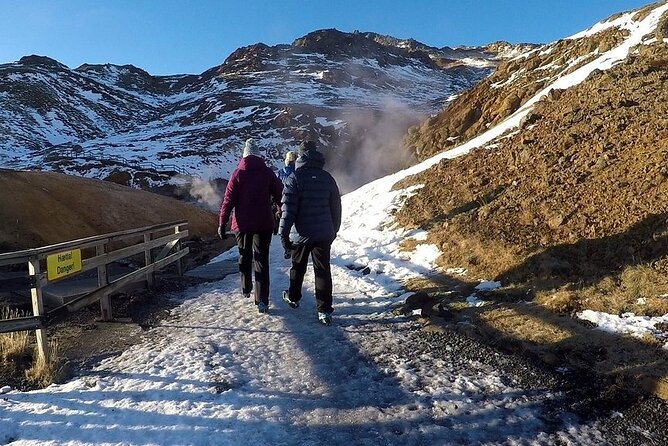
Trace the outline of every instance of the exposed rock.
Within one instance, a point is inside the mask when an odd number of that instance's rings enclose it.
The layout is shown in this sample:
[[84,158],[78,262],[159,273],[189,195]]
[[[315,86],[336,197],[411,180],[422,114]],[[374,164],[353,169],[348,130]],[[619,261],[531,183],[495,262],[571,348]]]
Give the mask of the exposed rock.
[[[434,303],[433,298],[424,292],[417,292],[408,297],[403,305],[394,310],[394,314],[402,314],[407,315],[411,313],[416,310],[421,310],[429,312]],[[424,310],[428,308],[429,310]]]
[[20,59],[19,63],[23,65],[40,65],[51,69],[60,70],[66,70],[69,68],[61,63],[51,58],[45,56],[31,55],[29,56],[25,56]]

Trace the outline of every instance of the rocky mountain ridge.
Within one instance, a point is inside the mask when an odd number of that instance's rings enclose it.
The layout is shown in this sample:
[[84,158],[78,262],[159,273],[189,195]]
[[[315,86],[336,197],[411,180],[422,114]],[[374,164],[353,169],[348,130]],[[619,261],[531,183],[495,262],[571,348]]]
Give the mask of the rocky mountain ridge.
[[[284,151],[295,147],[303,137],[315,138],[326,151],[331,167],[347,172],[358,153],[374,152],[393,144],[389,152],[400,153],[397,142],[406,127],[441,108],[451,97],[471,87],[489,74],[497,63],[494,52],[467,50],[447,53],[421,44],[368,33],[345,33],[335,30],[320,30],[298,39],[290,45],[267,46],[261,43],[238,49],[221,64],[199,75],[154,76],[133,66],[83,64],[75,70],[44,56],[26,56],[17,62],[0,65],[0,130],[6,137],[0,145],[0,164],[8,168],[47,169],[83,176],[113,179],[124,184],[147,188],[170,183],[175,169],[144,169],[140,164],[176,165],[180,171],[206,179],[227,177],[236,164],[243,140],[254,136],[266,151],[266,157],[278,165]],[[407,162],[401,157],[375,156],[386,161],[369,170],[371,177],[383,174]],[[342,181],[348,189],[369,179],[366,172],[353,169],[349,179]],[[445,58],[458,62],[445,65]],[[119,160],[130,160],[130,165]]]

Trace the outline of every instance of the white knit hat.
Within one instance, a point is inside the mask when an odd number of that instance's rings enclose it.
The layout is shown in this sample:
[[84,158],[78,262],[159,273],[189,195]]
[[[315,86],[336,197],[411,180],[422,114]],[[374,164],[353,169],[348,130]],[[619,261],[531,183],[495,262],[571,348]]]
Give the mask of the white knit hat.
[[255,142],[252,138],[250,138],[246,140],[243,152],[243,157],[248,157],[246,156],[252,155],[259,156],[260,152]]

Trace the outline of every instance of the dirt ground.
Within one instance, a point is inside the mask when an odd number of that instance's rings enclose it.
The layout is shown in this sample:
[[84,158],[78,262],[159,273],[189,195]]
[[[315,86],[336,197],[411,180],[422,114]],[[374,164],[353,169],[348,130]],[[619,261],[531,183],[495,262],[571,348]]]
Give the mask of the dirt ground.
[[[587,377],[588,381],[597,383],[598,387],[616,392],[626,392],[637,396],[651,394],[668,401],[668,352],[655,342],[639,340],[630,336],[622,336],[595,330],[591,323],[583,321],[572,315],[557,313],[529,301],[523,292],[513,294],[505,290],[475,291],[478,281],[470,282],[461,277],[443,274],[425,279],[413,280],[406,284],[408,290],[416,292],[403,305],[395,309],[395,313],[418,318],[426,332],[457,332],[509,354],[519,354],[545,367],[571,375]],[[477,306],[470,305],[466,298],[474,294],[484,304]],[[668,327],[664,328],[668,336]]]

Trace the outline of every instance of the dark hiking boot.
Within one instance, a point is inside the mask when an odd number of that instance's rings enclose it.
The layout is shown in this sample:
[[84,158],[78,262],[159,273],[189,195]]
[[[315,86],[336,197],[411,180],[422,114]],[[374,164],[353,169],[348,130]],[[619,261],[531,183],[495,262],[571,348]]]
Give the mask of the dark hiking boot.
[[268,305],[263,302],[259,302],[257,305],[257,306],[259,313],[268,313]]
[[299,307],[299,302],[297,302],[290,300],[288,291],[286,290],[285,289],[282,293],[282,298],[291,308],[295,309]]

